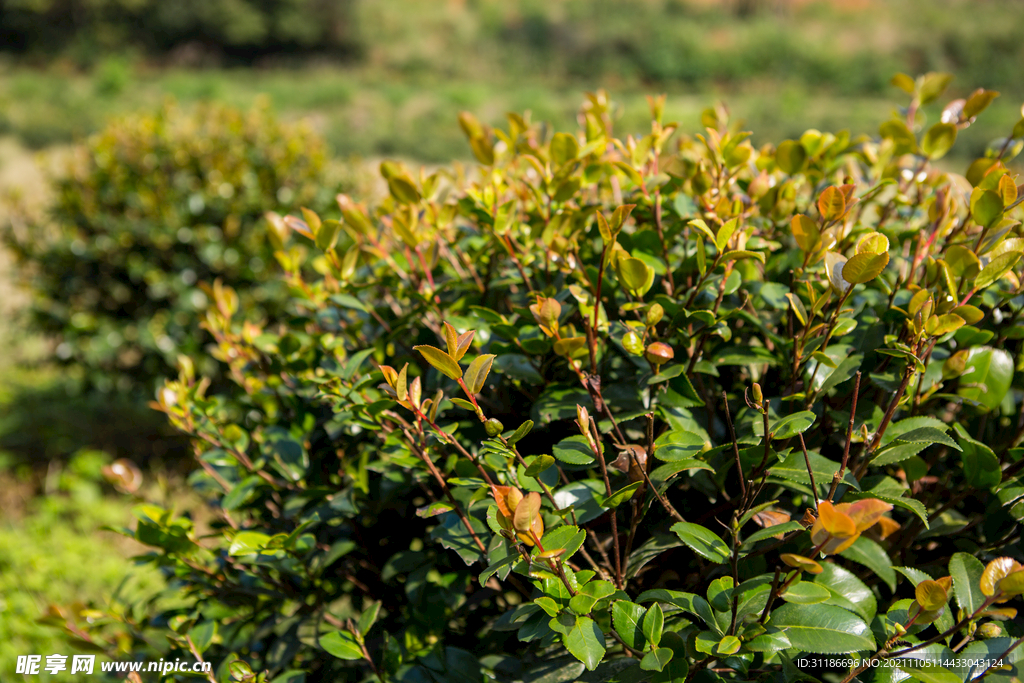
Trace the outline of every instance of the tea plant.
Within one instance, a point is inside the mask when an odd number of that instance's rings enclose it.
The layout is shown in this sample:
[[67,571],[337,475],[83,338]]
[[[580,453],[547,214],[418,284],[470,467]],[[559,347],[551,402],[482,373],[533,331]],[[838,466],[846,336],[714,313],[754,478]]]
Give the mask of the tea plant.
[[152,389],[173,371],[178,354],[197,355],[206,339],[196,329],[209,296],[202,286],[218,278],[238,287],[251,314],[278,315],[286,297],[273,272],[273,247],[268,243],[262,215],[273,207],[326,206],[330,198],[324,145],[309,129],[278,123],[264,102],[245,113],[224,106],[209,105],[185,112],[168,103],[157,114],[121,118],[74,150],[63,174],[55,178],[50,216],[41,217],[21,210],[3,230],[5,241],[22,263],[33,294],[32,320],[39,331],[56,337],[58,360],[84,368],[91,383],[107,390]]
[[[199,533],[188,515],[142,505],[132,537],[155,548],[146,558],[175,577],[186,603],[139,621],[113,619],[94,641],[169,623],[177,652],[217,661],[216,680],[543,681],[801,680],[896,680],[897,669],[920,681],[963,681],[983,675],[1015,676],[1023,630],[1012,603],[1024,590],[1020,548],[1024,399],[1016,374],[1022,337],[1020,191],[1007,164],[1021,150],[1024,120],[961,176],[934,165],[998,93],[980,90],[937,111],[948,76],[896,77],[909,102],[871,138],[813,131],[757,150],[721,106],[703,113],[704,133],[690,137],[661,117],[664,98],[652,98],[650,135],[615,138],[614,106],[603,92],[591,93],[579,113],[580,131],[549,134],[526,116],[509,114],[507,130],[488,129],[466,113],[460,120],[480,167],[415,173],[392,161],[380,166],[390,194],[373,210],[339,195],[340,220],[307,212],[274,220],[277,232],[293,235],[276,254],[294,297],[287,327],[264,326],[241,315],[234,290],[217,286],[205,323],[249,404],[242,409],[208,393],[190,362],[153,404],[195,440],[199,470],[194,479],[219,515],[211,531]],[[844,667],[838,657],[798,669],[801,657],[850,654],[875,666]]]

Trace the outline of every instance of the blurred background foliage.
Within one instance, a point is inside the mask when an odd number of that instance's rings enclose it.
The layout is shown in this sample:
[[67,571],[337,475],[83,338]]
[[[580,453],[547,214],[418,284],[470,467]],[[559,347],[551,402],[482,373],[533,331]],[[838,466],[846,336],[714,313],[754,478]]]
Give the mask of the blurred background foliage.
[[[494,124],[509,110],[527,110],[561,127],[571,122],[581,90],[607,86],[626,106],[622,130],[643,126],[645,93],[664,90],[670,94],[668,115],[692,121],[709,101],[720,96],[764,140],[793,136],[810,127],[846,126],[867,133],[888,113],[888,81],[895,72],[950,71],[961,89],[984,87],[1003,92],[992,113],[992,127],[1012,125],[1024,85],[1015,72],[1024,59],[1024,46],[1014,33],[1024,20],[1024,4],[1010,0],[816,0],[435,0],[211,0],[207,2],[156,3],[151,0],[4,0],[0,5],[0,50],[6,65],[0,71],[0,126],[36,149],[96,130],[111,113],[156,106],[167,93],[187,102],[212,98],[248,107],[260,93],[269,94],[278,109],[290,115],[312,114],[339,155],[397,155],[432,161],[468,156],[468,149],[449,124],[460,109],[472,109]],[[964,157],[980,150],[980,137],[957,146]]]
[[[459,110],[471,110],[486,123],[498,124],[507,111],[531,110],[534,118],[571,130],[583,90],[607,87],[622,106],[616,113],[619,133],[641,132],[648,123],[646,94],[667,92],[666,120],[678,120],[686,133],[699,130],[700,112],[720,98],[754,135],[754,144],[796,137],[809,127],[874,134],[901,95],[887,84],[895,72],[947,71],[957,76],[949,94],[962,97],[978,86],[1002,92],[980,123],[965,131],[945,165],[959,169],[1018,120],[1024,87],[1018,68],[1024,63],[1024,3],[1011,0],[371,0],[0,0],[0,199],[0,225],[10,221],[12,205],[41,217],[34,229],[59,231],[62,180],[70,161],[111,141],[71,147],[105,128],[112,117],[159,112],[171,96],[186,114],[209,102],[249,111],[268,96],[273,115],[288,123],[300,119],[326,141],[322,171],[331,192],[341,186],[358,198],[375,191],[363,170],[385,155],[427,164],[472,157],[455,121]],[[63,651],[53,631],[36,622],[52,601],[107,605],[128,590],[157,589],[159,577],[140,575],[125,559],[141,549],[99,529],[128,523],[130,501],[104,481],[99,468],[116,458],[130,458],[142,465],[146,486],[162,486],[167,508],[187,494],[163,468],[186,461],[183,441],[171,438],[162,418],[147,407],[134,379],[126,386],[111,375],[104,392],[92,391],[84,370],[60,363],[58,340],[24,327],[30,302],[14,280],[13,255],[0,248],[0,672],[10,671],[15,654]],[[282,198],[276,195],[243,210],[248,222]],[[181,265],[173,261],[162,271],[180,277]],[[167,358],[155,357],[152,373],[159,374]],[[221,226],[224,216],[200,222]]]

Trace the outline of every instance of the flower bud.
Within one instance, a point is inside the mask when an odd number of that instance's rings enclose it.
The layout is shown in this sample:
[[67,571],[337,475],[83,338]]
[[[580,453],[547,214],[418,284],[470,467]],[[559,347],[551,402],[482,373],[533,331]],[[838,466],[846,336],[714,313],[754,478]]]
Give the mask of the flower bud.
[[992,622],[987,622],[979,626],[976,633],[977,633],[978,637],[985,639],[999,637],[1003,635],[1003,630],[1000,624]]
[[486,434],[490,437],[496,437],[504,431],[503,423],[493,417],[485,421],[484,426]]
[[661,365],[670,361],[674,358],[674,350],[668,345],[661,342],[655,342],[647,346],[644,355],[647,360],[654,365]]
[[646,324],[650,327],[657,325],[662,319],[664,315],[664,309],[659,303],[652,303],[649,307],[646,314]]
[[763,396],[761,388],[758,383],[753,383],[752,387],[752,391],[753,399],[755,403],[760,405],[763,401]]

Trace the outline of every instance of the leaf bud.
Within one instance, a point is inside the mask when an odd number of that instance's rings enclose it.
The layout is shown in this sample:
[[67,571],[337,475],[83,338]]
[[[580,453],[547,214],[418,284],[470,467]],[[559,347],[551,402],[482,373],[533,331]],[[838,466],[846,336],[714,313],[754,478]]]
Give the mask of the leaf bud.
[[664,315],[664,309],[659,303],[652,303],[649,307],[646,314],[646,322],[647,326],[652,327],[658,324],[662,319]]
[[485,433],[490,437],[496,437],[504,431],[503,423],[495,418],[490,418],[484,422]]
[[626,351],[633,355],[639,355],[643,354],[644,350],[643,344],[639,336],[633,331],[629,331],[623,336],[622,343]]

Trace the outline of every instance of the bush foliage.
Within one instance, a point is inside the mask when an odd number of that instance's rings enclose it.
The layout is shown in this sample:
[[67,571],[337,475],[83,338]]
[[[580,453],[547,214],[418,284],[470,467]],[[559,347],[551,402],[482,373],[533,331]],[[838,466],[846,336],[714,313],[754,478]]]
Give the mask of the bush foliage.
[[[116,616],[89,630],[96,646],[169,626],[175,656],[208,658],[217,664],[216,681],[754,681],[806,679],[793,662],[811,653],[928,661],[901,669],[920,681],[965,681],[986,671],[971,660],[1019,658],[1022,629],[1012,603],[1024,590],[1021,549],[1024,389],[1017,374],[1024,335],[1018,185],[1005,164],[1020,150],[1024,121],[960,176],[935,164],[997,94],[980,89],[928,121],[922,109],[942,96],[947,77],[896,78],[909,100],[874,139],[815,131],[756,150],[720,106],[703,113],[704,133],[690,137],[662,118],[663,98],[652,98],[650,135],[616,139],[606,93],[591,93],[579,113],[580,131],[551,134],[525,116],[509,115],[507,129],[491,130],[466,113],[459,121],[481,166],[415,173],[392,161],[379,168],[390,194],[372,210],[339,195],[339,220],[310,212],[274,219],[275,233],[292,235],[277,253],[292,295],[287,323],[264,325],[241,312],[232,289],[216,288],[206,322],[243,398],[212,396],[190,361],[157,395],[156,406],[195,440],[200,468],[192,478],[218,515],[211,528],[198,529],[189,515],[145,504],[130,536],[154,549],[143,560],[164,568],[185,603],[134,621]],[[831,668],[834,680],[894,680],[892,667]],[[1019,675],[1011,666],[988,675]]]
[[205,339],[196,330],[215,279],[237,286],[247,309],[273,315],[280,309],[283,290],[274,273],[273,249],[258,224],[272,207],[322,206],[328,198],[325,145],[308,129],[279,123],[264,103],[245,113],[220,105],[206,105],[187,112],[167,103],[158,113],[117,119],[74,151],[65,173],[56,179],[51,214],[41,219],[23,211],[5,231],[6,241],[25,266],[33,291],[32,319],[39,330],[58,339],[57,355],[61,360],[83,366],[100,388],[145,386],[148,392],[156,379],[172,375],[177,354],[196,355]]

